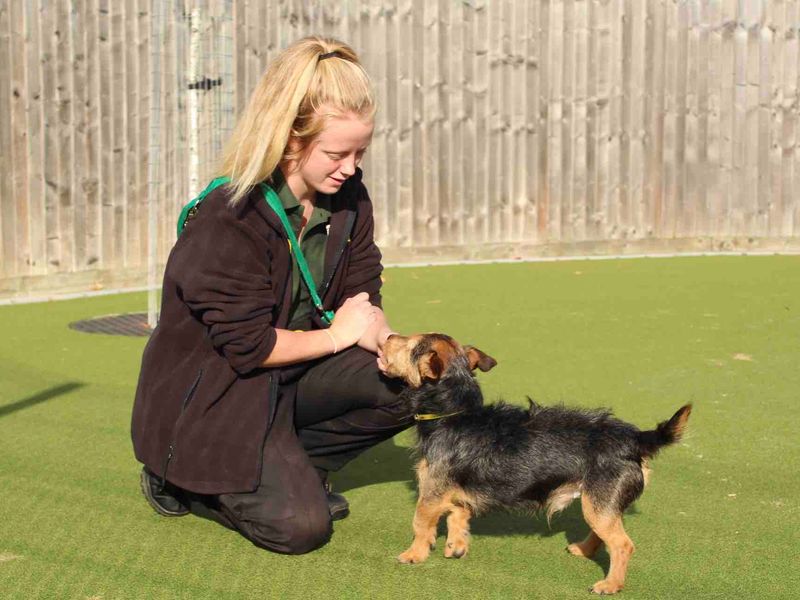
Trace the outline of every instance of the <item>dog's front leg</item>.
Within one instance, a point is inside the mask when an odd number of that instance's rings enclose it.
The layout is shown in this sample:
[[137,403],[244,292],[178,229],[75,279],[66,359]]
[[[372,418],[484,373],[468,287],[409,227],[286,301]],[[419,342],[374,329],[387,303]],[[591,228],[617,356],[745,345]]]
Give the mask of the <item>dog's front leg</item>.
[[400,562],[407,564],[424,562],[428,557],[431,549],[435,544],[437,524],[447,505],[440,496],[420,496],[413,521],[414,539],[411,546],[397,558]]
[[444,554],[445,558],[460,558],[466,554],[469,548],[469,520],[471,515],[469,509],[455,505],[452,509],[447,519],[448,534]]

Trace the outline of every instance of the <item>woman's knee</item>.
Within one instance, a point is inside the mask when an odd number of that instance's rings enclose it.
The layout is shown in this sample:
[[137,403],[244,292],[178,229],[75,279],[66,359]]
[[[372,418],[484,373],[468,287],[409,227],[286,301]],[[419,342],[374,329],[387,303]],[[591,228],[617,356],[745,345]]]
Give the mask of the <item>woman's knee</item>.
[[248,527],[242,529],[242,533],[255,545],[271,551],[286,554],[304,554],[320,548],[330,540],[332,533],[332,526],[329,514],[323,515],[313,515],[306,518],[294,517],[277,521],[258,523],[250,523]]

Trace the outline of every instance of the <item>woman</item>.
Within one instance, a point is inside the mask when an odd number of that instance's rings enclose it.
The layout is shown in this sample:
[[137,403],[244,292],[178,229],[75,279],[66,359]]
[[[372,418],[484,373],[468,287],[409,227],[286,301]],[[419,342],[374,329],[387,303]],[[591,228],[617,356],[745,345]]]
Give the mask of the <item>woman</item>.
[[[338,469],[361,452],[410,426],[410,411],[398,401],[397,383],[382,376],[375,353],[392,332],[381,309],[381,255],[373,240],[372,208],[358,166],[371,140],[375,105],[368,78],[351,47],[334,40],[310,37],[291,45],[272,63],[255,90],[225,150],[220,175],[188,218],[169,258],[165,273],[160,321],[144,351],[132,419],[132,436],[136,458],[144,464],[141,479],[144,495],[158,513],[176,517],[191,512],[218,520],[262,547],[282,553],[304,553],[323,545],[331,536],[331,520],[348,515],[347,502],[327,486],[327,472]],[[303,253],[313,282],[307,284],[298,264]],[[283,211],[291,232],[287,231],[278,214]],[[315,307],[313,287],[322,301]],[[278,207],[267,204],[270,193]]]

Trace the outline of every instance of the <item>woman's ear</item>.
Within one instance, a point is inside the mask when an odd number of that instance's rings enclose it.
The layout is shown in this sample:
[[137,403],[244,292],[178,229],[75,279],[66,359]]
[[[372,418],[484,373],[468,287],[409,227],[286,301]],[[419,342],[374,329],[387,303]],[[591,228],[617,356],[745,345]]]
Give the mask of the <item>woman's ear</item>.
[[475,370],[477,366],[481,371],[486,372],[490,370],[498,364],[496,360],[475,347],[471,346],[465,346],[464,349],[466,352],[471,370]]

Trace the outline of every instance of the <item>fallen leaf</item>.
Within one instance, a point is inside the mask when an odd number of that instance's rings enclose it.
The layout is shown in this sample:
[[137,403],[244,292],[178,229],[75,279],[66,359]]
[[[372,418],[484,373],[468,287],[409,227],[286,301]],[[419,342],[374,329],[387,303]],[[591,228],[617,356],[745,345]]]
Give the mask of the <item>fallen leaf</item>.
[[12,554],[10,553],[0,553],[0,563],[22,558],[21,556]]
[[746,361],[752,362],[753,360],[752,356],[742,353],[735,353],[732,358],[735,360]]

